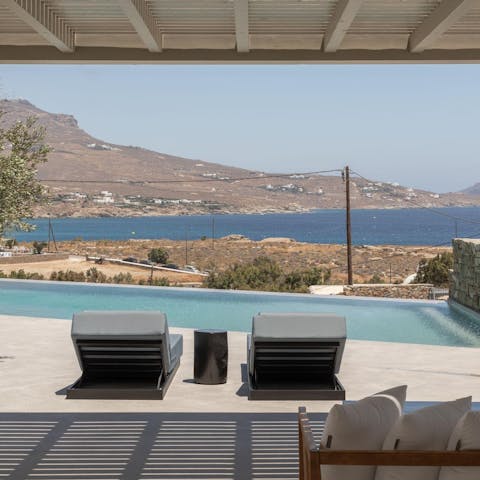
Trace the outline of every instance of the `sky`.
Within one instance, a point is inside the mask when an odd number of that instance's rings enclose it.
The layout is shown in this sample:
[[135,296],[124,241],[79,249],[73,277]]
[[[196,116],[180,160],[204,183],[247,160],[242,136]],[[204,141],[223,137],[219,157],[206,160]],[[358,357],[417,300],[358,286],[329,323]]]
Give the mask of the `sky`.
[[441,192],[460,190],[480,181],[480,65],[344,65],[212,66],[133,65],[129,66],[59,65],[0,65],[0,97],[27,99],[40,108],[51,112],[73,114],[82,128],[95,137],[111,143],[140,146],[164,153],[268,172],[303,172],[341,168],[346,165],[368,178]]

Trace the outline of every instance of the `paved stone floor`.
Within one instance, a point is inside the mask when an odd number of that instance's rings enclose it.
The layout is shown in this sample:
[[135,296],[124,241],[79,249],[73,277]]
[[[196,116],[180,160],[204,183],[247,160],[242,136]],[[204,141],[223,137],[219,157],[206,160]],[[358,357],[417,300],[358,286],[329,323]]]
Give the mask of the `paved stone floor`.
[[[200,385],[193,383],[193,331],[188,329],[170,329],[184,335],[184,353],[180,367],[163,401],[87,400],[65,400],[64,389],[78,378],[80,373],[70,337],[71,322],[65,320],[4,316],[0,316],[0,412],[198,412],[295,412],[299,404],[305,404],[310,411],[327,412],[332,402],[310,401],[248,401],[245,387],[246,333],[229,332],[229,364],[228,383],[221,385]],[[348,340],[339,376],[346,390],[348,400],[356,399],[395,385],[404,384],[409,386],[408,401],[429,401],[448,400],[472,394],[475,401],[480,401],[480,353],[478,349]]]
[[[129,401],[65,400],[64,391],[80,374],[70,338],[70,322],[63,320],[0,316],[0,477],[13,480],[36,479],[77,480],[112,479],[179,479],[286,480],[298,478],[296,410],[300,404],[308,407],[316,436],[320,434],[331,402],[295,402],[248,401],[245,388],[246,333],[229,332],[229,380],[225,385],[206,386],[192,383],[193,369],[193,332],[185,329],[170,329],[184,335],[184,354],[181,365],[163,401]],[[345,351],[340,378],[346,388],[348,400],[354,400],[391,386],[405,383],[409,385],[407,410],[417,408],[426,403],[472,395],[475,401],[480,401],[480,357],[478,349],[440,347],[349,340]]]

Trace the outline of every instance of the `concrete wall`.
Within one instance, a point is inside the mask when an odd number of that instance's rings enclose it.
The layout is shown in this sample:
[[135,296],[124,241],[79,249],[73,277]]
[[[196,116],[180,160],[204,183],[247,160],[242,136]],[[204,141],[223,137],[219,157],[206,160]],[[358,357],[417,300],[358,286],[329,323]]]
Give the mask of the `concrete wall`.
[[347,286],[344,287],[344,295],[351,296],[359,296],[378,297],[391,298],[414,299],[429,299],[432,287],[432,284],[398,284],[357,284],[359,285]]
[[453,272],[451,276],[450,289],[450,299],[455,301],[480,313],[480,239],[453,239],[453,251],[454,261]]
[[0,266],[8,264],[8,265],[15,264],[34,263],[50,261],[57,260],[64,260],[69,258],[69,254],[50,253],[52,254],[21,255],[17,255],[10,257],[0,257]]

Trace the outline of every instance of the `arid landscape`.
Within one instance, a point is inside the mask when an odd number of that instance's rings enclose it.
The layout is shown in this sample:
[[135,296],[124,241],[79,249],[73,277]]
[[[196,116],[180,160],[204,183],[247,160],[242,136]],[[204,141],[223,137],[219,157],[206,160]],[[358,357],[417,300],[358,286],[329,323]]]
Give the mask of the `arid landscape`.
[[[273,238],[260,241],[253,241],[240,236],[230,236],[213,242],[208,239],[187,242],[166,240],[92,241],[71,241],[58,243],[58,251],[74,256],[73,258],[48,262],[4,264],[0,263],[0,270],[7,274],[14,270],[40,273],[47,277],[54,271],[63,270],[85,271],[93,267],[109,276],[121,273],[131,273],[136,280],[150,278],[150,268],[136,267],[106,263],[100,264],[85,260],[86,256],[95,257],[124,258],[130,256],[145,260],[151,248],[162,247],[169,252],[169,261],[181,267],[188,263],[203,271],[223,270],[236,262],[245,263],[261,256],[267,256],[278,262],[285,271],[311,267],[323,267],[331,270],[332,274],[329,284],[346,284],[346,247],[342,245],[329,245],[297,242],[289,239]],[[423,258],[431,258],[441,252],[450,251],[448,247],[383,246],[354,246],[353,251],[354,279],[355,283],[371,282],[373,276],[378,276],[382,282],[401,282],[408,276],[415,273],[419,261]],[[176,272],[154,271],[154,278],[166,277],[171,284],[183,284],[202,283],[203,277]]]
[[[274,174],[226,166],[229,158],[221,165],[208,162],[208,159],[194,160],[148,150],[140,147],[111,144],[96,138],[82,130],[74,116],[43,111],[26,100],[0,100],[1,126],[34,115],[46,130],[46,141],[52,148],[48,162],[40,167],[38,176],[47,188],[48,202],[35,208],[35,216],[77,217],[106,216],[142,216],[217,213],[298,212],[318,209],[345,208],[345,187],[339,170],[328,175],[303,173],[291,174]],[[463,206],[480,205],[480,196],[476,186],[461,192],[442,194],[414,189],[391,182],[369,180],[353,175],[351,186],[352,208],[395,208]],[[318,171],[333,167],[319,152]],[[290,165],[295,165],[294,158]]]

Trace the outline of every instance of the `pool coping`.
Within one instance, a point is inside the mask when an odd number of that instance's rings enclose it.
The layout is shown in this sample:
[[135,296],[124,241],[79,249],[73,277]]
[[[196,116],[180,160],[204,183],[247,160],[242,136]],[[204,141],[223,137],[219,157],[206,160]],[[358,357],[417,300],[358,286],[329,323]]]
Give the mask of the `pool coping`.
[[235,294],[244,295],[257,295],[291,297],[295,298],[324,299],[328,299],[332,300],[339,299],[351,302],[358,301],[366,301],[398,303],[409,303],[431,305],[435,305],[448,304],[443,300],[408,299],[377,297],[369,297],[337,295],[325,295],[279,292],[274,292],[250,290],[219,289],[187,287],[170,287],[160,286],[115,284],[105,283],[77,282],[64,281],[36,280],[18,279],[0,278],[0,283],[10,283],[42,285],[86,286],[104,288],[123,288],[160,291],[201,292],[215,293],[221,295]]

